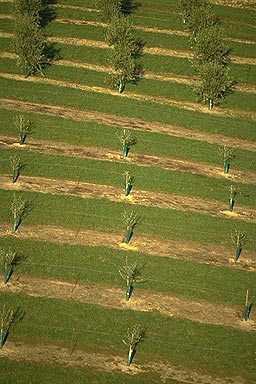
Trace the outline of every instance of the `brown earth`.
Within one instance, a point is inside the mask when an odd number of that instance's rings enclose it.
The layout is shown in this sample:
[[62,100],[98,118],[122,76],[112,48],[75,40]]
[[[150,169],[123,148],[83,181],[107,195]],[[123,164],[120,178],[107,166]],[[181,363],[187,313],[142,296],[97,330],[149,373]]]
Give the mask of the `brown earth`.
[[15,233],[11,232],[11,223],[0,223],[0,237],[12,237],[24,239],[32,239],[38,241],[44,241],[56,244],[66,244],[87,246],[94,247],[106,247],[130,252],[134,251],[158,257],[168,257],[174,259],[180,259],[189,261],[228,267],[238,269],[242,269],[252,271],[256,271],[256,255],[249,250],[245,249],[237,262],[234,261],[234,249],[222,246],[210,244],[197,243],[190,241],[185,241],[171,240],[160,237],[153,237],[149,235],[137,235],[135,229],[135,234],[131,241],[128,245],[123,242],[124,238],[124,233],[111,231],[99,231],[79,227],[74,229],[71,228],[59,227],[52,225],[42,225],[38,224],[35,226],[22,224]]
[[199,163],[189,160],[165,158],[138,153],[130,153],[128,158],[123,158],[118,151],[112,149],[100,147],[91,147],[79,146],[61,142],[53,142],[37,139],[36,140],[29,137],[24,145],[18,145],[16,137],[0,135],[0,148],[14,148],[21,151],[32,151],[46,154],[85,158],[97,160],[134,164],[145,167],[156,166],[160,167],[166,170],[177,170],[214,178],[225,178],[233,182],[252,184],[256,184],[256,172],[232,170],[226,175],[221,168],[211,164]]
[[64,300],[71,300],[119,309],[126,309],[146,312],[157,311],[165,316],[182,318],[193,321],[217,325],[226,326],[247,331],[256,331],[256,314],[251,313],[249,320],[243,321],[243,308],[235,307],[224,304],[210,303],[203,300],[195,300],[182,297],[171,296],[163,293],[155,293],[135,288],[129,301],[125,301],[125,283],[123,283],[124,288],[113,287],[92,283],[81,284],[47,279],[36,277],[20,275],[15,274],[7,284],[0,283],[0,288],[2,292],[13,293],[21,293],[25,295],[36,297],[45,297]]
[[[150,373],[158,375],[157,382],[154,378],[150,383],[164,383],[169,379],[176,380],[182,383],[211,384],[246,384],[245,380],[241,377],[219,377],[215,375],[215,377],[200,373],[190,369],[179,366],[172,365],[169,361],[156,359],[154,355],[154,361],[145,362],[145,358],[142,364],[136,364],[136,360],[140,358],[136,355],[131,366],[127,368],[126,361],[127,352],[124,348],[123,356],[114,356],[107,351],[106,353],[90,353],[85,351],[79,350],[74,346],[70,345],[70,348],[47,344],[27,344],[18,341],[14,342],[7,341],[5,346],[0,352],[0,357],[7,358],[16,361],[29,361],[38,364],[42,364],[59,365],[65,367],[77,367],[86,369],[90,368],[105,372],[115,372],[130,375],[144,374]],[[143,355],[142,348],[137,354]]]
[[60,87],[77,89],[90,92],[94,92],[102,94],[105,94],[120,98],[120,97],[127,98],[135,100],[146,101],[166,105],[173,106],[178,108],[210,114],[216,115],[242,118],[252,120],[256,120],[256,113],[250,111],[240,110],[223,109],[215,107],[211,112],[208,107],[208,106],[196,103],[180,101],[175,100],[160,96],[154,96],[141,94],[137,94],[134,92],[127,91],[124,93],[120,94],[114,90],[98,86],[93,86],[77,83],[60,80],[46,78],[34,76],[29,76],[31,77],[25,79],[22,75],[8,73],[4,72],[0,72],[0,77],[11,80],[17,80],[19,81],[53,85]]
[[124,196],[124,189],[110,185],[103,185],[77,181],[52,179],[35,176],[20,176],[18,180],[15,184],[11,181],[11,177],[7,175],[2,175],[0,181],[0,188],[7,190],[20,190],[61,195],[70,195],[77,196],[88,199],[99,199],[104,198],[116,202],[125,202],[131,204],[156,207],[166,209],[173,209],[183,211],[209,215],[215,217],[239,220],[254,223],[256,223],[256,210],[250,207],[241,206],[235,207],[235,211],[231,212],[227,209],[228,205],[218,201],[209,200],[186,196],[160,193],[156,193],[151,191],[139,190],[133,190],[129,197]]
[[102,124],[121,127],[125,128],[166,134],[172,136],[195,140],[204,141],[213,144],[217,144],[221,146],[226,145],[230,147],[238,148],[252,151],[256,151],[256,143],[242,139],[228,137],[223,135],[187,129],[180,126],[176,126],[164,123],[154,122],[155,121],[150,122],[145,120],[127,117],[123,117],[112,114],[102,113],[97,111],[79,110],[72,108],[63,107],[25,101],[5,99],[1,98],[0,101],[1,108],[23,112],[32,112],[56,116],[77,121],[94,121]]

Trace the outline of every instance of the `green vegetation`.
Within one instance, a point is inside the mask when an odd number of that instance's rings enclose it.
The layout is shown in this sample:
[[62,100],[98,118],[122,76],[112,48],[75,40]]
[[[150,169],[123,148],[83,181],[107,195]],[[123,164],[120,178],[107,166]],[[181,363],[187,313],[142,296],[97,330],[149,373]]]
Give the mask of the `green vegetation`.
[[[0,240],[1,275],[4,285],[0,295],[0,307],[12,311],[14,318],[5,341],[6,355],[1,357],[1,380],[24,384],[48,381],[52,383],[160,384],[160,373],[150,370],[151,361],[162,370],[164,364],[185,373],[187,381],[196,382],[201,375],[231,382],[238,378],[249,384],[255,379],[255,356],[251,330],[255,321],[255,309],[250,307],[250,316],[245,323],[245,294],[249,291],[248,308],[254,301],[256,289],[254,265],[255,261],[255,224],[252,214],[247,221],[234,214],[244,205],[254,213],[256,188],[253,180],[256,165],[254,145],[255,141],[255,66],[253,62],[255,46],[254,25],[255,9],[214,5],[205,11],[220,18],[222,29],[216,28],[215,16],[208,37],[193,25],[197,40],[197,64],[191,67],[191,43],[185,30],[177,0],[144,0],[140,2],[122,2],[122,17],[133,25],[132,43],[140,42],[141,77],[134,83],[127,81],[123,95],[110,91],[105,79],[110,67],[106,57],[114,50],[103,46],[105,35],[108,8],[101,15],[94,0],[61,0],[40,11],[42,33],[51,37],[45,50],[35,57],[37,62],[44,64],[45,57],[56,58],[44,68],[47,79],[41,79],[39,66],[30,67],[32,74],[27,81],[20,76],[12,43],[15,24],[13,19],[1,17],[0,57],[0,98],[4,99],[0,110],[1,174],[0,198],[2,202]],[[217,56],[230,67],[230,76],[236,80],[239,91],[230,94],[220,108],[209,113],[197,108],[193,95],[196,79],[195,67]],[[236,328],[185,320],[181,309],[179,317],[161,315],[159,311],[138,311],[136,305],[152,295],[159,298],[160,308],[162,294],[189,302],[187,310],[193,311],[193,300],[202,304],[202,311],[198,320],[207,322],[207,303],[216,308],[216,320],[224,323],[224,313],[220,314],[219,304],[232,311]],[[20,289],[21,276],[70,283],[70,298],[54,298],[47,295],[47,283],[44,297],[27,295]],[[94,284],[103,292],[120,291],[119,310],[107,306],[81,303],[75,289],[76,284],[82,284],[86,291]],[[127,347],[122,343],[135,324],[148,325],[145,339],[133,357],[132,367],[142,369],[133,375],[118,369],[127,364]],[[89,229],[117,239],[111,248],[101,241],[102,246],[89,246],[89,239],[83,238],[84,247],[74,235],[73,242],[55,235],[54,226],[67,230],[70,234]],[[138,201],[138,190],[142,198],[149,201],[153,193],[165,193],[171,201],[173,195],[184,196],[184,204],[171,209],[142,205],[146,201]],[[74,195],[81,182],[98,184],[107,193],[116,189],[116,203],[100,193],[93,199]],[[20,362],[12,361],[9,351],[16,346],[42,346],[40,362],[33,361],[24,353]],[[209,214],[186,210],[185,197],[203,198],[210,203],[216,201],[216,213],[209,208]],[[93,358],[100,354],[105,367],[113,367],[113,360],[117,369],[107,372],[96,364],[86,366],[75,354],[80,351]],[[172,241],[174,246],[166,257],[147,252],[151,239],[156,251],[163,242]],[[202,249],[201,262],[182,256],[176,249],[177,241],[187,253],[192,246]],[[42,189],[41,178],[60,180],[61,190],[48,193]],[[224,147],[235,153],[228,175],[223,175]],[[128,132],[136,142],[129,154],[122,152],[122,146],[133,142],[118,141],[117,132],[119,137]],[[228,198],[236,202],[231,216],[214,216],[225,206],[228,211]],[[0,14],[13,15],[13,3],[0,1]],[[70,363],[74,359],[77,367],[56,361],[64,347]],[[223,245],[220,265],[208,262],[216,248],[219,253]],[[70,195],[60,194],[67,186],[66,179],[78,183]],[[130,244],[119,246],[139,218]],[[50,242],[43,236],[39,225],[48,225],[52,232]],[[240,58],[229,63],[225,47],[231,47],[230,55]],[[130,194],[125,197],[124,185],[134,184]],[[199,164],[205,176],[196,173],[194,162]],[[24,176],[31,190],[22,191]],[[166,383],[179,384],[182,380],[166,379]],[[30,0],[26,5],[41,5],[35,0]],[[57,357],[51,361],[51,350],[56,351]],[[139,281],[131,295],[129,288]],[[220,171],[218,177],[212,177],[216,169]],[[32,229],[37,235],[36,239],[30,236]],[[101,0],[102,6],[113,1]],[[73,45],[67,38],[77,38]],[[90,156],[89,147],[96,156]],[[245,183],[251,173],[251,182]],[[126,224],[121,218],[125,212]],[[195,20],[203,16],[197,14]]]

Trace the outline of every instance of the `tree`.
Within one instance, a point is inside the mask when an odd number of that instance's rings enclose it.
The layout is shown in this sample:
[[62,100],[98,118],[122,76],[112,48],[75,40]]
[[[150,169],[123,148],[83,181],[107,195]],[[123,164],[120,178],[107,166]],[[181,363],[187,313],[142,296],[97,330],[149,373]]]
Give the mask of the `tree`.
[[232,212],[233,212],[233,210],[235,202],[235,198],[237,194],[238,193],[236,188],[231,185],[230,187],[229,202],[229,211]]
[[121,14],[122,0],[98,0],[96,5],[101,14],[101,19],[105,22],[110,23],[113,18],[117,17]]
[[13,271],[13,268],[17,261],[17,255],[15,251],[11,251],[10,249],[6,250],[2,248],[0,250],[0,261],[4,268],[4,283],[5,285],[8,281]]
[[224,100],[226,95],[232,92],[232,87],[234,83],[229,77],[229,69],[220,64],[216,62],[207,62],[201,65],[198,68],[200,79],[194,90],[199,97],[199,101],[202,101],[209,104],[209,109],[212,110],[214,104],[218,105],[222,101]]
[[33,15],[24,14],[22,17],[17,17],[15,21],[14,36],[14,49],[16,54],[18,55],[17,64],[22,70],[25,78],[39,71],[44,77],[42,66],[45,61],[44,51],[46,44],[45,38],[38,23]]
[[134,180],[133,176],[131,176],[129,171],[125,171],[123,175],[125,179],[125,196],[128,196],[130,193],[132,188],[132,184]]
[[40,12],[42,12],[45,7],[45,6],[42,0],[15,0],[14,3],[14,9],[15,13],[18,17],[22,17],[26,15],[33,16],[36,21],[38,22],[40,18]]
[[229,55],[229,49],[224,47],[221,37],[222,29],[217,25],[213,25],[202,29],[197,33],[196,41],[192,39],[193,55],[193,67],[198,71],[200,71],[200,65],[205,63],[214,62],[219,64],[223,66],[228,64],[230,62]]
[[4,305],[1,311],[0,312],[0,348],[1,350],[3,346],[6,338],[8,334],[10,327],[13,322],[14,318],[14,311],[9,309],[7,310]]
[[122,132],[116,132],[116,135],[119,139],[122,145],[123,149],[123,157],[126,158],[128,154],[130,147],[131,146],[136,144],[137,143],[137,139],[134,137],[130,131],[124,128],[120,131]]
[[133,231],[135,227],[138,223],[139,221],[139,217],[132,211],[129,213],[126,211],[121,214],[126,225],[126,234],[124,242],[127,244],[128,244],[133,234]]
[[119,272],[121,276],[126,282],[126,301],[128,301],[129,300],[133,290],[133,286],[135,282],[142,282],[142,280],[138,278],[140,276],[142,272],[142,268],[139,268],[138,265],[137,261],[133,263],[128,263],[128,258],[126,257],[124,265],[120,268]]
[[223,147],[219,147],[218,149],[221,156],[223,160],[223,164],[224,172],[226,175],[229,171],[230,166],[230,162],[235,158],[235,153],[234,149],[229,147],[225,145]]
[[13,175],[12,179],[14,184],[17,180],[19,176],[20,171],[22,166],[20,157],[19,157],[15,155],[11,155],[9,159],[11,164]]
[[22,216],[24,215],[27,204],[25,200],[24,202],[20,196],[16,196],[16,194],[14,194],[13,200],[11,206],[11,211],[13,215],[13,232],[17,232],[16,231],[21,221]]
[[125,339],[123,339],[123,343],[129,347],[128,354],[127,365],[129,366],[131,363],[134,356],[135,355],[138,344],[144,341],[147,328],[147,326],[142,326],[136,323],[132,329],[128,329]]
[[106,39],[109,45],[109,46],[113,48],[109,52],[109,62],[110,66],[114,69],[114,74],[111,75],[109,83],[113,88],[118,87],[118,92],[122,93],[124,89],[126,83],[135,81],[138,77],[138,71],[137,58],[139,49],[138,45],[135,40],[132,26],[127,17],[120,15],[121,16],[114,17],[108,27],[106,33]]
[[207,5],[207,0],[180,0],[179,3],[179,8],[181,12],[183,21],[184,23],[188,22],[188,21],[190,17],[192,13],[193,15],[194,10],[200,6],[202,6],[202,7]]
[[242,248],[245,243],[246,243],[247,239],[247,237],[245,233],[239,230],[235,229],[231,236],[234,243],[235,243],[236,247],[235,258],[235,262],[238,260],[241,254]]
[[26,119],[24,115],[21,114],[16,117],[14,122],[16,127],[19,132],[19,144],[21,145],[25,143],[25,140],[27,135],[32,129],[32,124],[30,120]]

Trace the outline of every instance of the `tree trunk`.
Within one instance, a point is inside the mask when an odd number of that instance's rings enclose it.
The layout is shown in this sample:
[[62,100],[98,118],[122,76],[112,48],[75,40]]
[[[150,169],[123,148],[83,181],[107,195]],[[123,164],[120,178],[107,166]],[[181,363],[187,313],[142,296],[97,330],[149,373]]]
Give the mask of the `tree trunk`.
[[233,212],[234,204],[234,200],[235,199],[231,198],[229,200],[229,211],[232,212]]
[[123,147],[123,157],[127,157],[129,150],[129,148],[127,144],[124,144]]
[[127,245],[129,243],[132,236],[132,229],[128,228],[126,234],[125,240],[124,240]]
[[4,344],[4,335],[5,337],[4,332],[2,329],[0,332],[0,348],[1,350]]
[[128,196],[129,195],[132,188],[132,187],[131,183],[127,183],[125,189],[125,196]]
[[212,110],[213,108],[213,100],[211,99],[209,99],[209,110]]
[[236,249],[235,257],[235,261],[237,261],[239,258],[241,254],[242,249],[241,246],[237,246]]
[[230,165],[228,160],[225,160],[224,163],[224,173],[227,174],[228,174]]

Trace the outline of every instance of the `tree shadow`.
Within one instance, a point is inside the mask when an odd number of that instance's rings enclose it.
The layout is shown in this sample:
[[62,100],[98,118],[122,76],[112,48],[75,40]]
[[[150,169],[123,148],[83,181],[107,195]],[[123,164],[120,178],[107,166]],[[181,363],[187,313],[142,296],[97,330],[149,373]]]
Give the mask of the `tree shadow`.
[[42,1],[43,9],[39,12],[40,20],[40,25],[41,27],[45,27],[56,18],[56,10],[52,7],[50,6],[56,4],[57,1],[55,0],[44,0]]
[[121,8],[121,12],[125,15],[127,15],[131,14],[131,13],[136,11],[141,5],[141,3],[137,2],[133,2],[133,0],[122,0]]
[[134,80],[131,81],[131,83],[137,85],[140,80],[143,76],[144,72],[143,67],[139,60],[140,60],[143,55],[143,51],[146,44],[147,43],[141,40],[137,40],[135,49],[133,53],[133,56],[136,61],[136,65],[134,75]]

